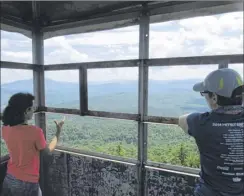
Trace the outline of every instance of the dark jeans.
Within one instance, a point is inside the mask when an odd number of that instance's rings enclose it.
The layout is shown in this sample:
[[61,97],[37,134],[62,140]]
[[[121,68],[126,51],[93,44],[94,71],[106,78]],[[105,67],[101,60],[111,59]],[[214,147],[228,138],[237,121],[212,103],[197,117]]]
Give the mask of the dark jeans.
[[37,183],[25,182],[17,179],[13,176],[9,174],[7,174],[5,178],[3,183],[2,192],[1,196],[42,196],[42,193],[39,186],[39,183]]
[[203,180],[204,179],[200,179],[199,183],[196,185],[194,192],[194,196],[216,196],[216,193],[211,190],[210,187],[206,186],[206,185]]
[[[203,181],[204,180],[200,180],[200,184],[199,182],[198,184],[195,188],[194,192],[194,196],[233,196],[233,194],[229,193],[219,192],[213,191],[211,187],[206,185]],[[244,196],[244,192],[241,193],[234,194],[236,195],[234,196]]]

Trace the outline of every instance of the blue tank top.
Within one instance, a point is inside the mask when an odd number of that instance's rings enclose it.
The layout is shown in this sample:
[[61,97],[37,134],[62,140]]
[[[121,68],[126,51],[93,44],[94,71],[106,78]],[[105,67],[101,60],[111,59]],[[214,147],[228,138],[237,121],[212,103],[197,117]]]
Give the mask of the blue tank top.
[[241,112],[236,114],[215,111],[203,113],[193,113],[188,116],[187,121],[189,129],[188,130],[189,134],[194,137],[198,147],[200,155],[201,169],[200,176],[201,178],[200,183],[196,188],[195,192],[199,195],[206,196],[244,196],[244,110],[240,106],[239,108]]

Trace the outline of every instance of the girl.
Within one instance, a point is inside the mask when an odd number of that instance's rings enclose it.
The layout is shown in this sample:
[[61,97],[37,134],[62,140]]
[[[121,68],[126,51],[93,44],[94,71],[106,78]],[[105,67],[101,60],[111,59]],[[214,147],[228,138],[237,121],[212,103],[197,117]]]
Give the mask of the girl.
[[10,158],[8,162],[7,173],[3,183],[2,192],[2,196],[41,196],[42,194],[39,185],[39,177],[40,157],[40,153],[48,154],[54,150],[58,142],[61,130],[64,123],[64,120],[58,123],[54,121],[56,125],[56,134],[51,143],[47,146],[42,129],[36,126],[28,125],[28,120],[31,120],[36,109],[33,104],[35,98],[32,94],[26,93],[17,93],[12,96],[9,101],[8,104],[3,113],[3,119],[2,136],[5,141],[9,154]]

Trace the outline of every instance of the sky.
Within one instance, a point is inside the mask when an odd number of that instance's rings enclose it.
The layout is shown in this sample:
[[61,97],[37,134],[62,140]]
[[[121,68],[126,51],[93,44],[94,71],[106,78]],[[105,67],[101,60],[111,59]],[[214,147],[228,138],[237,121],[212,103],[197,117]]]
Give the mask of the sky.
[[[149,39],[150,41],[149,58],[155,58],[176,57],[231,54],[243,54],[243,12],[233,12],[225,14],[185,19],[153,24],[150,25]],[[61,36],[45,40],[44,45],[45,65],[63,63],[85,62],[100,61],[119,60],[136,59],[139,55],[139,25],[129,27],[90,33]],[[20,34],[1,31],[1,60],[6,61],[26,63],[32,63],[32,48],[31,39]],[[194,66],[186,66],[176,67],[154,67],[149,69],[149,79],[156,80],[202,79],[210,72],[218,68],[218,65]],[[121,80],[138,80],[138,68],[112,68],[110,69],[98,69],[88,70],[88,81],[99,82],[103,82]],[[26,70],[1,69],[1,83],[7,83],[19,80],[29,79],[33,78],[32,71]],[[45,73],[45,78],[50,78],[57,81],[78,82],[78,71],[64,70],[66,71],[49,71]],[[238,71],[243,76],[243,64],[233,64],[228,66]]]

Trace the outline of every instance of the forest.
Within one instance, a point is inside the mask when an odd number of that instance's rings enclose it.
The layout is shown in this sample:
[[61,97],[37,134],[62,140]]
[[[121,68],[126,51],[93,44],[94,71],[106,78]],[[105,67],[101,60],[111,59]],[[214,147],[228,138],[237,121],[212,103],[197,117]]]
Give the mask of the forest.
[[[65,115],[66,119],[59,143],[60,146],[91,151],[129,158],[137,159],[137,146],[138,138],[137,140],[138,133],[137,126],[137,122],[131,121],[112,119],[105,119],[90,117],[83,117],[71,115]],[[200,167],[198,150],[196,145],[194,139],[184,133],[178,126],[174,125],[148,124],[148,160],[158,162],[191,167],[196,168]],[[63,116],[62,114],[55,114],[47,113],[46,117],[47,119],[47,141],[50,142],[55,133],[55,127],[54,120],[61,120]],[[2,142],[2,156],[8,152]]]

